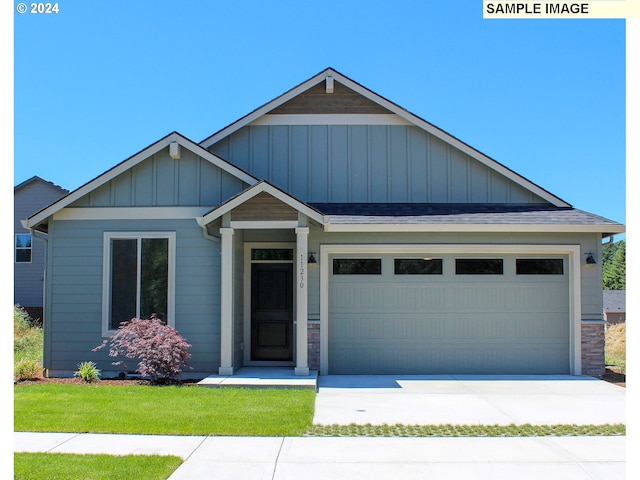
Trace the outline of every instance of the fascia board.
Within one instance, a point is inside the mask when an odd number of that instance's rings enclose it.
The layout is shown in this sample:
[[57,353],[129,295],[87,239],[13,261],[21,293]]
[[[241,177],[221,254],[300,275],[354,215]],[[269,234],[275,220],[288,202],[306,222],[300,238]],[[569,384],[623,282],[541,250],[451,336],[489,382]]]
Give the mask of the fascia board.
[[329,222],[324,224],[324,232],[367,233],[401,232],[408,233],[412,232],[423,233],[429,232],[436,233],[464,232],[487,233],[602,233],[624,233],[625,229],[624,225],[559,225],[537,224],[333,224]]
[[176,132],[174,132],[146,148],[97,177],[64,197],[58,201],[27,219],[27,228],[33,228],[46,219],[104,184],[165,148],[171,143],[175,142],[241,180],[251,185],[255,184],[259,181],[252,176],[232,165]]

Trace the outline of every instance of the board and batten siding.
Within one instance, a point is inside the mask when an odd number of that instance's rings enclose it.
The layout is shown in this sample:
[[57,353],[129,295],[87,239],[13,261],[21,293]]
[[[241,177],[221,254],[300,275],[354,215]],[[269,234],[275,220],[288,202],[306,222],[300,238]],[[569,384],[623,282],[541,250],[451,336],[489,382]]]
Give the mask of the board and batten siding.
[[416,126],[402,125],[250,125],[240,129],[208,149],[259,179],[265,179],[304,202],[416,202],[441,203],[543,203],[542,199],[476,160]]
[[245,183],[199,156],[185,148],[181,149],[181,158],[177,160],[171,158],[167,147],[106,183],[72,204],[72,207],[111,207],[144,206],[216,206],[248,187]]
[[[201,229],[194,220],[59,221],[50,222],[51,234],[48,280],[52,286],[48,298],[48,315],[44,367],[54,371],[75,371],[81,361],[95,361],[101,371],[119,371],[121,367],[112,365],[107,349],[97,352],[91,352],[102,340],[103,233],[129,231],[176,232],[175,327],[188,343],[192,344],[190,364],[196,372],[209,372],[217,370],[219,363],[220,333],[220,248],[218,243],[204,238]],[[183,373],[188,374],[191,370],[186,369]]]

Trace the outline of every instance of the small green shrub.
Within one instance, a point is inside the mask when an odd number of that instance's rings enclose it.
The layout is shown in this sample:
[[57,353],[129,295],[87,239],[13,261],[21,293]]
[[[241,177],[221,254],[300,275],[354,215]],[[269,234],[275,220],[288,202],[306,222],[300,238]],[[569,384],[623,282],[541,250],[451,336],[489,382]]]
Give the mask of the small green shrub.
[[26,380],[37,379],[42,378],[42,369],[41,365],[37,362],[33,360],[25,359],[17,362],[14,366],[14,377],[18,380]]
[[97,367],[96,362],[87,361],[79,364],[78,369],[75,373],[74,371],[74,376],[81,378],[85,383],[89,383],[100,380],[100,371]]

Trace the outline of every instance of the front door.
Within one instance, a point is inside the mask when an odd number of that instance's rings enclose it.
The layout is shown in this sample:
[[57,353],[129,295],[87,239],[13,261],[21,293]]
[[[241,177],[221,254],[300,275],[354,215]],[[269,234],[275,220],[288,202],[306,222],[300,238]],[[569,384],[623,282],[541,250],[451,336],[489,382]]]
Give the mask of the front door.
[[293,361],[293,263],[254,263],[251,267],[251,361]]

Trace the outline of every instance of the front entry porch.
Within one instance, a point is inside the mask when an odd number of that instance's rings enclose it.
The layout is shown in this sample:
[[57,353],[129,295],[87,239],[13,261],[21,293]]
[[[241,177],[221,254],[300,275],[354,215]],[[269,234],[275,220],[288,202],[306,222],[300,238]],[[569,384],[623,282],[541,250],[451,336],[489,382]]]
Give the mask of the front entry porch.
[[231,375],[219,375],[213,374],[198,382],[198,386],[207,387],[245,387],[268,388],[312,388],[317,391],[318,372],[315,370],[310,370],[308,375],[296,375],[294,369],[289,367],[242,367]]

